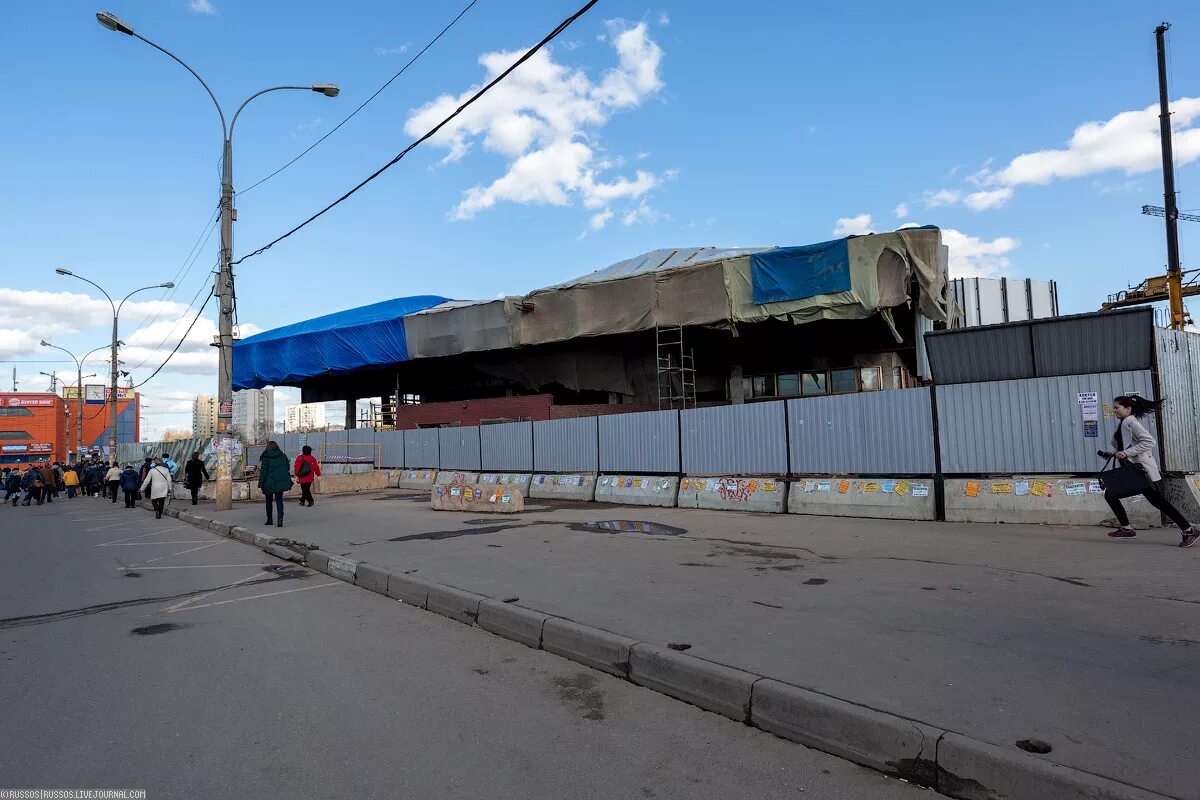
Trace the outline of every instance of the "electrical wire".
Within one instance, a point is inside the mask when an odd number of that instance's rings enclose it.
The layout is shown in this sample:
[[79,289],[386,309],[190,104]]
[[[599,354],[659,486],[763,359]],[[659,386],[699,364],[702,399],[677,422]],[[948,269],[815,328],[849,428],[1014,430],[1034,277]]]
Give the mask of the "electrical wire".
[[530,49],[510,66],[482,88],[429,131],[411,143],[392,159],[337,199],[290,230],[263,246],[232,262],[233,266],[239,264],[270,249],[275,245],[308,225],[347,199],[401,160],[415,148],[432,137],[467,108],[502,81],[516,69],[562,33],[573,23],[595,5],[599,0],[590,0],[577,11],[562,22],[544,38]]
[[245,189],[237,192],[239,196],[247,193],[282,172],[319,145],[356,115],[405,72],[435,44],[479,1],[471,0],[448,25],[447,25],[399,70],[353,111],[333,128],[296,156],[272,172]]
[[[159,344],[152,348],[148,354],[136,365],[130,368],[131,372],[142,367],[162,349],[171,337],[175,327],[173,324]],[[207,276],[201,283],[186,307],[189,312],[195,304],[200,295],[209,284]],[[208,274],[215,272],[216,268],[215,265],[213,271]]]
[[144,385],[154,378],[166,365],[177,352],[202,314],[213,294],[211,289],[209,294],[179,341],[168,356],[150,376],[130,388],[136,389]]

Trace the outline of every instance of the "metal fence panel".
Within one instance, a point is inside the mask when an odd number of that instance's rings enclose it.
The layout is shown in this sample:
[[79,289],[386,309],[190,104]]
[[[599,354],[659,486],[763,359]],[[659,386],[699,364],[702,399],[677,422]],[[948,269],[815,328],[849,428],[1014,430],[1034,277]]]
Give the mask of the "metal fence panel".
[[1150,369],[1153,364],[1153,313],[1149,308],[1119,313],[1059,317],[1031,322],[1031,330],[1037,377],[1077,374],[1093,374]]
[[[1136,392],[1152,398],[1153,386],[1150,370],[1132,371],[939,386],[936,391],[943,472],[948,474],[971,473],[1095,473],[1102,465],[1095,454],[1098,449],[1106,449],[1116,423],[1107,410],[1114,396]],[[1083,412],[1077,394],[1096,391],[1101,409],[1097,438],[1084,437]],[[1151,417],[1142,420],[1153,433],[1156,425]]]
[[1164,450],[1161,456],[1162,467],[1166,470],[1192,472],[1200,471],[1200,442],[1197,437],[1200,413],[1196,400],[1200,379],[1200,335],[1186,332],[1155,328],[1154,337],[1160,393],[1164,401],[1160,416]]
[[668,410],[608,415],[598,418],[600,470],[606,472],[638,472],[674,474],[680,472],[679,429],[679,411]]
[[404,467],[404,431],[382,431],[378,433],[377,440],[380,445],[379,451],[380,455],[378,464],[379,468],[396,469]]
[[438,428],[440,452],[440,468],[477,471],[481,470],[479,426]]
[[533,468],[533,422],[515,422],[484,425],[479,427],[481,450],[481,469],[487,471],[531,472]]
[[784,400],[767,402],[684,410],[681,414],[682,442],[682,471],[689,474],[784,474],[788,472],[788,459]]
[[437,428],[426,428],[404,431],[404,467],[409,468],[439,468],[439,437]]
[[788,430],[792,472],[797,474],[848,473],[881,474],[933,474],[935,470],[930,390],[926,388],[806,398],[788,401]]
[[1035,377],[1035,368],[1027,322],[984,328],[970,328],[931,332],[924,336],[932,377],[940,385],[991,380],[1003,380]]
[[534,421],[534,470],[538,472],[598,472],[597,417]]

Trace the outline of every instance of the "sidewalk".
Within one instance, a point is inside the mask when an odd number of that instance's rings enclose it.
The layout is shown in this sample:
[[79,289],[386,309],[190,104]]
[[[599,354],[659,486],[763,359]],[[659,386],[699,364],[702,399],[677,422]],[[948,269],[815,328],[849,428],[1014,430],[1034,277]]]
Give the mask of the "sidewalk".
[[[1099,528],[897,522],[532,501],[518,517],[431,512],[427,495],[394,490],[378,494],[321,498],[312,510],[288,503],[284,530],[264,527],[262,506],[243,502],[217,519],[319,545],[323,550],[497,598],[519,597],[521,605],[652,643],[690,645],[687,653],[945,728],[1010,749],[1017,740],[1040,739],[1054,746],[1048,760],[1171,796],[1200,799],[1200,680],[1200,550],[1179,550],[1175,532],[1159,528],[1134,541],[1110,542]],[[654,533],[586,527],[586,523],[632,520],[668,526]]]

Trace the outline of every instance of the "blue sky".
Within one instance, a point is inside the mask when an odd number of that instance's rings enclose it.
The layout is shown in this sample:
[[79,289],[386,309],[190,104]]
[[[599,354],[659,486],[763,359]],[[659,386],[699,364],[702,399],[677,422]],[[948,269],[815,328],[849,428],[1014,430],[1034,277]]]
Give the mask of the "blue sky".
[[[400,295],[428,293],[471,299],[526,292],[659,246],[798,244],[915,222],[947,228],[957,272],[1056,279],[1064,312],[1092,310],[1109,294],[1164,268],[1162,221],[1141,216],[1138,207],[1162,202],[1152,111],[1156,96],[1153,27],[1170,19],[1172,100],[1177,102],[1180,208],[1200,208],[1200,10],[1196,2],[929,3],[603,1],[450,136],[428,143],[320,221],[237,269],[242,333]],[[126,362],[140,382],[161,362],[192,316],[186,310],[217,258],[215,233],[192,264],[187,256],[216,209],[221,132],[215,111],[195,79],[152,47],[96,25],[93,4],[63,1],[13,5],[0,63],[9,75],[0,211],[6,242],[0,304],[0,356],[6,390],[15,364],[24,389],[44,389],[41,337],[80,352],[105,343],[104,306],[86,301],[90,286],[52,273],[61,264],[119,292],[180,276],[178,291],[138,295],[171,303],[131,307],[122,325]],[[108,9],[188,62],[209,82],[229,114],[250,93],[277,84],[336,82],[341,97],[282,91],[259,99],[240,117],[235,137],[235,186],[243,189],[312,143],[369,95],[460,10],[467,0],[425,3],[198,0],[127,0]],[[577,6],[576,2],[481,0],[445,38],[349,123],[289,169],[239,198],[234,251],[241,256],[294,225],[392,157],[448,105],[513,58],[501,54],[532,45]],[[207,320],[145,391],[148,431],[188,425],[187,397],[216,388]],[[1199,243],[1200,225],[1181,223],[1184,262]]]

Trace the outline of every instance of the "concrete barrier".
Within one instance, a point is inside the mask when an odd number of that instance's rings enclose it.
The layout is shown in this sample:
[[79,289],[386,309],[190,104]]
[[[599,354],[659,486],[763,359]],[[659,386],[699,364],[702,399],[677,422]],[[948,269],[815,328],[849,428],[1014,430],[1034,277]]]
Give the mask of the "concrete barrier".
[[542,632],[544,624],[550,617],[546,614],[500,601],[484,599],[478,606],[478,622],[479,626],[495,634],[537,649],[541,647]]
[[592,501],[596,499],[596,476],[587,474],[539,474],[532,477],[528,496],[535,499],[552,499],[586,501]]
[[741,722],[749,722],[751,707],[751,687],[760,676],[697,658],[675,651],[639,643],[630,647],[630,660],[629,679],[635,683]]
[[447,485],[454,484],[469,484],[478,483],[479,473],[468,472],[459,470],[453,470],[451,471],[440,471],[436,474],[434,483]]
[[[313,482],[313,494],[331,495],[353,493],[368,491],[377,491],[388,487],[388,476],[386,472],[380,471],[365,472],[339,475],[322,475]],[[299,489],[298,483],[295,488]]]
[[431,506],[433,510],[446,511],[458,511],[478,513],[520,513],[525,507],[523,496],[514,488],[480,484],[452,484],[448,485],[438,484],[431,489]]
[[529,497],[531,475],[520,473],[481,473],[478,480],[480,484],[500,486],[506,489],[512,488],[517,490],[525,497]]
[[[785,738],[884,772],[897,773],[906,778],[919,779],[918,771],[931,768],[935,761],[935,744],[943,731],[915,721],[902,718],[764,677],[753,685],[751,721],[755,726]],[[917,765],[922,758],[927,764]],[[899,765],[912,765],[906,769]]]
[[693,508],[780,513],[786,510],[787,486],[785,482],[769,478],[724,477],[720,478],[689,478],[680,479],[677,506],[681,508]]
[[1186,474],[1180,477],[1173,477],[1164,479],[1164,492],[1167,499],[1191,522],[1200,525],[1200,474]]
[[379,567],[359,562],[355,571],[354,584],[383,595],[387,595],[389,577],[390,573]]
[[425,580],[408,575],[399,574],[392,574],[389,579],[386,592],[388,597],[399,600],[405,603],[422,609],[426,608],[429,591],[433,584]]
[[416,489],[429,489],[435,482],[437,471],[431,470],[405,470],[397,472],[389,473],[389,486],[393,488]]
[[680,481],[677,477],[654,476],[621,476],[601,476],[596,488],[595,498],[596,502],[646,506],[667,507],[676,507]]
[[322,463],[321,466],[322,475],[336,475],[357,474],[371,472],[375,470],[374,464],[370,463]]
[[480,603],[487,599],[483,596],[440,584],[430,584],[426,605],[429,610],[468,625],[475,624],[478,618]]
[[[1117,525],[1116,520],[1105,500],[1099,483],[1093,479],[1049,475],[1045,476],[1019,476],[985,479],[947,479],[945,485],[946,520],[963,522],[1089,525]],[[1123,499],[1132,525],[1141,529],[1161,525],[1160,513],[1142,497]]]
[[[232,481],[232,495],[234,501],[245,501],[251,497],[250,484],[246,481]],[[198,499],[205,500],[215,500],[216,488],[216,481],[209,481],[202,484],[198,493]],[[174,482],[172,486],[172,499],[190,501],[191,496],[190,491],[182,482]]]
[[932,479],[900,478],[843,478],[835,476],[818,476],[792,482],[789,488],[787,508],[789,513],[816,515],[916,520],[936,520],[936,500]]
[[630,649],[637,641],[611,632],[585,626],[570,620],[552,617],[546,621],[542,631],[542,648],[549,652],[622,678],[627,678],[629,674]]

